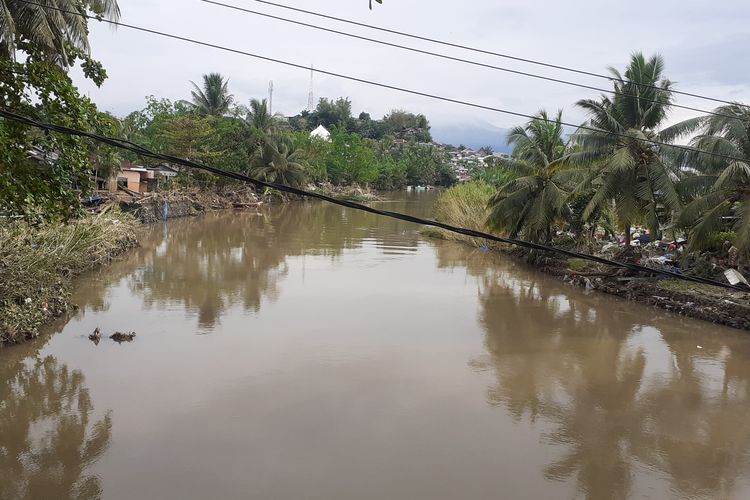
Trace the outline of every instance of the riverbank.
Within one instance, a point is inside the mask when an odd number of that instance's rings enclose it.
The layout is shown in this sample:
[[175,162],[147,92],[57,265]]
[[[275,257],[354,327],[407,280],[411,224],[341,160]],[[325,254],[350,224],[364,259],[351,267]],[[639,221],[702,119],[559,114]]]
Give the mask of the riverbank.
[[[69,299],[75,278],[84,272],[106,264],[129,249],[137,246],[136,229],[141,225],[168,219],[200,215],[205,212],[231,209],[253,210],[265,204],[288,202],[291,198],[275,191],[259,193],[248,185],[211,189],[185,188],[142,194],[122,190],[90,208],[88,216],[67,225],[53,224],[38,227],[5,218],[0,227],[0,346],[19,343],[36,337],[42,325],[76,307]],[[307,188],[340,199],[365,202],[383,199],[374,190],[357,186],[338,186],[323,184]]]
[[139,224],[135,218],[113,209],[99,215],[89,216],[68,224],[53,224],[41,226],[33,226],[23,222],[5,219],[0,222],[0,345],[19,343],[37,336],[39,327],[53,318],[61,316],[75,306],[69,301],[74,278],[84,272],[106,263],[127,250],[137,245],[136,230]]
[[[131,214],[142,223],[153,223],[160,220],[190,216],[195,216],[208,211],[231,209],[254,209],[264,204],[273,203],[281,203],[296,199],[295,197],[273,190],[258,192],[251,186],[228,186],[219,188],[179,188],[151,193],[141,194],[130,191],[121,191],[112,195],[100,205],[93,208],[91,212],[103,212],[113,205],[119,206],[123,211]],[[308,190],[343,200],[362,202],[378,201],[383,199],[381,195],[371,188],[356,185],[336,186],[328,183],[307,186]]]
[[[469,245],[503,253],[530,265],[571,285],[620,297],[627,300],[667,310],[685,316],[739,329],[750,330],[750,294],[730,291],[710,286],[690,283],[679,280],[644,276],[579,259],[568,259],[552,253],[538,254],[525,249],[465,236],[433,228],[426,228],[421,232],[425,236],[462,242]],[[487,203],[493,191],[488,185],[476,184],[465,184],[456,189],[445,192],[436,205],[436,219],[454,225],[482,231],[488,231],[482,222],[488,218]],[[643,258],[640,249],[635,248],[626,255],[601,255],[616,260],[631,259],[635,261]],[[706,267],[717,266],[706,259]],[[723,280],[723,276],[711,276]]]

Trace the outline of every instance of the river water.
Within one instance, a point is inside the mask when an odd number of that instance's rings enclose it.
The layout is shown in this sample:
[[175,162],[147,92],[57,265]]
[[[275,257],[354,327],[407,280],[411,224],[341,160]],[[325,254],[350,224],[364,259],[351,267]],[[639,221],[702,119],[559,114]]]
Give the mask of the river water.
[[[320,203],[294,203],[249,213],[224,212],[147,227],[140,247],[112,266],[83,278],[73,298],[82,307],[71,320],[54,325],[51,333],[29,344],[0,350],[0,498],[208,499],[328,499],[750,498],[750,338],[745,334],[570,287],[499,255],[421,237],[416,226]],[[402,194],[378,206],[428,217],[435,194]],[[98,325],[107,335],[118,329],[138,332],[133,343],[91,342],[86,337]]]

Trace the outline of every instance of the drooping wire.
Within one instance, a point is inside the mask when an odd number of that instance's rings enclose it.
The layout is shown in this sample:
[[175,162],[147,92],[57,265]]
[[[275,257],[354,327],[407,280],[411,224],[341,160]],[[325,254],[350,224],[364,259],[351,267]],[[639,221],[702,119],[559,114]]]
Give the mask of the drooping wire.
[[[205,3],[250,14],[272,19],[331,33],[416,53],[422,54],[475,66],[555,83],[591,90],[638,99],[642,101],[654,103],[663,103],[660,100],[610,89],[580,83],[513,69],[426,50],[359,35],[286,18],[213,0],[201,0]],[[672,103],[668,106],[740,121],[750,123],[748,119],[695,107]],[[634,82],[628,82],[634,85],[640,85]],[[661,91],[665,89],[654,86]],[[674,92],[671,88],[668,92]]]
[[86,138],[114,147],[130,151],[140,156],[200,170],[252,184],[257,187],[269,188],[303,197],[317,199],[345,207],[395,219],[438,228],[455,233],[540,251],[550,252],[569,257],[583,259],[614,267],[625,269],[635,272],[659,275],[691,282],[715,286],[735,291],[748,292],[746,288],[705,278],[688,276],[671,271],[655,269],[635,264],[616,261],[597,256],[537,243],[511,238],[506,238],[483,232],[455,226],[402,213],[378,209],[352,201],[342,200],[319,193],[253,178],[239,173],[227,171],[197,162],[154,152],[129,141],[75,129],[55,124],[41,122],[5,109],[0,108],[0,117],[43,130]]
[[[570,67],[512,55],[469,46],[391,29],[381,27],[334,16],[325,14],[264,0],[251,0],[264,4],[306,14],[366,28],[428,42],[512,60],[598,78],[605,79],[612,82],[621,82],[620,78]],[[721,103],[746,107],[750,106],[736,102],[684,91],[672,90],[673,93],[690,97]],[[637,86],[659,90],[659,86],[632,82]],[[212,4],[209,0],[201,0]]]
[[[116,21],[109,20],[57,7],[48,6],[24,0],[16,0],[65,13],[75,15],[121,27],[165,37],[253,58],[300,69],[306,72],[310,71],[334,77],[431,99],[528,119],[536,119],[536,116],[528,114],[442,96],[348,75],[322,69],[318,67],[311,68],[306,65],[291,62],[203,41]],[[559,123],[564,126],[597,133],[604,136],[619,137],[634,141],[727,160],[741,162],[750,162],[748,159],[701,149],[683,145],[670,144],[663,141],[617,132],[604,131],[595,127],[564,122]]]

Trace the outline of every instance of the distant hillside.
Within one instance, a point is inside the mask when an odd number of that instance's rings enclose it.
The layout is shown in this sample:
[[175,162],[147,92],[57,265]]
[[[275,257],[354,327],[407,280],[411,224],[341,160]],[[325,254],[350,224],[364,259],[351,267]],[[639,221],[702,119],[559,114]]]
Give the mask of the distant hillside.
[[450,144],[456,146],[462,144],[473,149],[477,149],[488,145],[492,147],[495,152],[503,152],[510,153],[512,149],[506,145],[505,139],[507,134],[508,129],[499,128],[489,124],[468,124],[464,125],[451,125],[447,126],[433,125],[431,132],[434,141],[439,143]]

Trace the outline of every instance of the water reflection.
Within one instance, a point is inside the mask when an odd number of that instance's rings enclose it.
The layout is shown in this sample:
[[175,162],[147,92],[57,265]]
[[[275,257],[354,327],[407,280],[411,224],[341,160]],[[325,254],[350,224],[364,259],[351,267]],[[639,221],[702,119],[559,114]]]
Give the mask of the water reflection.
[[[537,274],[517,268],[511,272],[502,266],[474,268],[481,277],[479,292],[481,326],[485,331],[487,358],[471,360],[474,367],[493,370],[497,382],[487,391],[487,402],[506,410],[517,421],[542,419],[556,427],[542,439],[562,455],[547,465],[542,475],[550,480],[575,479],[579,492],[587,498],[624,498],[661,490],[667,496],[714,498],[732,498],[737,482],[749,472],[750,423],[747,419],[750,354],[743,338],[724,334],[706,340],[705,326],[642,308],[638,313],[617,311],[618,302],[596,295],[584,295],[546,279],[540,287]],[[461,261],[448,253],[441,259],[444,265],[457,265]],[[660,324],[660,330],[647,325]],[[576,300],[567,300],[572,292]]]
[[30,345],[3,349],[0,367],[0,472],[0,499],[38,499],[42,498],[71,499],[92,499],[101,497],[102,489],[98,478],[87,473],[87,468],[100,458],[110,444],[112,420],[109,414],[96,418],[84,377],[80,371],[70,369],[52,356],[40,357],[41,342],[37,340]]
[[[750,406],[750,343],[745,336],[596,294],[585,294],[494,254],[455,244],[421,240],[414,226],[318,203],[268,207],[258,213],[221,213],[152,227],[139,248],[122,261],[92,276],[75,295],[82,312],[44,347],[39,342],[0,352],[0,498],[135,498],[241,498],[251,492],[262,498],[489,498],[508,496],[523,498],[737,498],[748,491],[750,429],[745,417]],[[92,344],[84,336],[98,325],[107,330],[132,323],[140,335],[132,345]],[[427,216],[429,205],[399,201],[381,207]],[[96,399],[117,415],[117,429],[108,414],[94,411],[82,373],[84,369]],[[184,335],[196,322],[215,336]]]
[[[384,257],[396,258],[405,253],[416,252],[420,236],[410,227],[400,222],[328,204],[309,202],[300,202],[266,207],[256,213],[238,212],[207,213],[200,222],[193,219],[171,221],[167,224],[154,226],[145,231],[141,239],[141,247],[131,253],[126,260],[100,273],[77,299],[83,311],[106,311],[111,305],[107,295],[112,283],[126,278],[132,294],[142,298],[145,309],[164,309],[176,305],[196,313],[200,330],[211,330],[229,308],[238,305],[248,311],[259,312],[263,300],[274,301],[279,298],[279,285],[288,276],[288,258],[309,255],[338,259],[345,250],[371,247]],[[420,212],[414,208],[431,205],[403,200],[378,204],[389,209]]]

